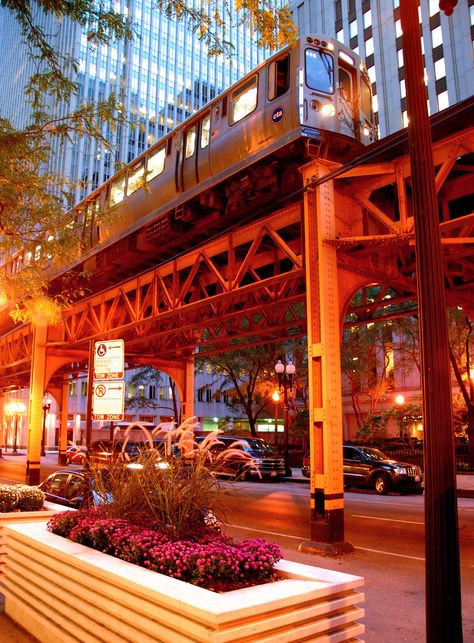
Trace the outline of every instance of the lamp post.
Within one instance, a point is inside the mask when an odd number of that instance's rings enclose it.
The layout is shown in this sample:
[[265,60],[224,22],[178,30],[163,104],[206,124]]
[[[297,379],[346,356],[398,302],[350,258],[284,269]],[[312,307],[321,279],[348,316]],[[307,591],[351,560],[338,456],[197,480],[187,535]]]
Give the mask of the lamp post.
[[277,446],[278,442],[278,404],[280,401],[280,396],[279,392],[275,390],[272,395],[272,399],[275,404],[274,430],[274,439],[275,447]]
[[41,456],[45,456],[45,443],[46,423],[46,419],[47,413],[49,413],[51,407],[51,403],[44,403],[42,408],[43,412],[43,425],[42,429],[41,450]]
[[21,402],[11,402],[6,409],[8,413],[13,416],[14,420],[14,428],[13,443],[12,454],[17,454],[18,428],[19,419],[19,415],[25,411],[25,405]]
[[291,360],[286,365],[280,360],[278,360],[275,366],[275,372],[277,376],[280,391],[283,390],[284,416],[284,452],[285,474],[287,476],[291,476],[292,472],[289,463],[288,442],[289,434],[288,392],[292,390],[296,368],[295,367]]

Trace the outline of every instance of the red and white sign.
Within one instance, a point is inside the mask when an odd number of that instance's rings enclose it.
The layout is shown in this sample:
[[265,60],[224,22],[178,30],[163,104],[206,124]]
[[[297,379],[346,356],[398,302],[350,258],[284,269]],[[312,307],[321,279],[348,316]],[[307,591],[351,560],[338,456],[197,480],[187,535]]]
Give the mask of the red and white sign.
[[124,375],[124,342],[121,338],[116,340],[110,340],[95,342],[93,372],[93,378],[98,380],[111,379],[121,379]]
[[125,386],[124,381],[108,382],[95,382],[93,388],[92,413],[92,420],[107,420],[122,421],[124,418],[124,408]]

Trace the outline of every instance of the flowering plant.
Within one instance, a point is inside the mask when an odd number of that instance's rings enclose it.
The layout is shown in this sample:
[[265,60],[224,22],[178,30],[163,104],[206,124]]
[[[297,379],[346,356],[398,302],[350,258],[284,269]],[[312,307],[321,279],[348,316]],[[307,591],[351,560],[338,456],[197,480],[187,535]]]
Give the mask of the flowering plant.
[[[212,471],[212,456],[210,451],[218,439],[218,433],[212,434],[199,443],[193,440],[193,422],[189,420],[179,427],[163,432],[158,428],[146,436],[150,447],[142,450],[137,461],[125,466],[123,460],[113,461],[107,469],[89,464],[95,487],[103,503],[97,508],[60,514],[52,518],[48,524],[49,531],[74,541],[149,569],[203,587],[219,591],[272,581],[275,577],[274,566],[283,555],[278,546],[260,539],[236,541],[221,532],[223,506],[221,488]],[[154,447],[158,433],[165,448],[159,451]]]
[[0,484],[0,512],[25,511],[38,511],[42,509],[45,498],[45,494],[39,488],[26,485]]

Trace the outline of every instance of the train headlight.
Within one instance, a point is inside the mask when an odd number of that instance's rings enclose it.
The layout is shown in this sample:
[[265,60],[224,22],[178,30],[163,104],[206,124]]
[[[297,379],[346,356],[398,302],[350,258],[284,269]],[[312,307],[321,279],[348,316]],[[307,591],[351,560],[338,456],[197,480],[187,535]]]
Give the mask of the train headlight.
[[371,137],[372,135],[372,128],[367,124],[365,124],[363,128],[363,134],[368,137]]
[[327,117],[336,115],[335,114],[335,108],[333,104],[331,103],[326,103],[322,106],[321,110],[321,114],[324,116],[328,116]]

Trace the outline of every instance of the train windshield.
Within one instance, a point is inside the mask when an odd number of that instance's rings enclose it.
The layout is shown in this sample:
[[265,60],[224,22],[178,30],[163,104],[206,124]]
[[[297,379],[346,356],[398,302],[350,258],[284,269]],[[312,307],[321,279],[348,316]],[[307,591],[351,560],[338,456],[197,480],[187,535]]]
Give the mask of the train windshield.
[[305,53],[306,66],[306,83],[309,88],[326,93],[331,94],[334,92],[334,60],[331,54],[325,51],[321,51],[308,48]]

